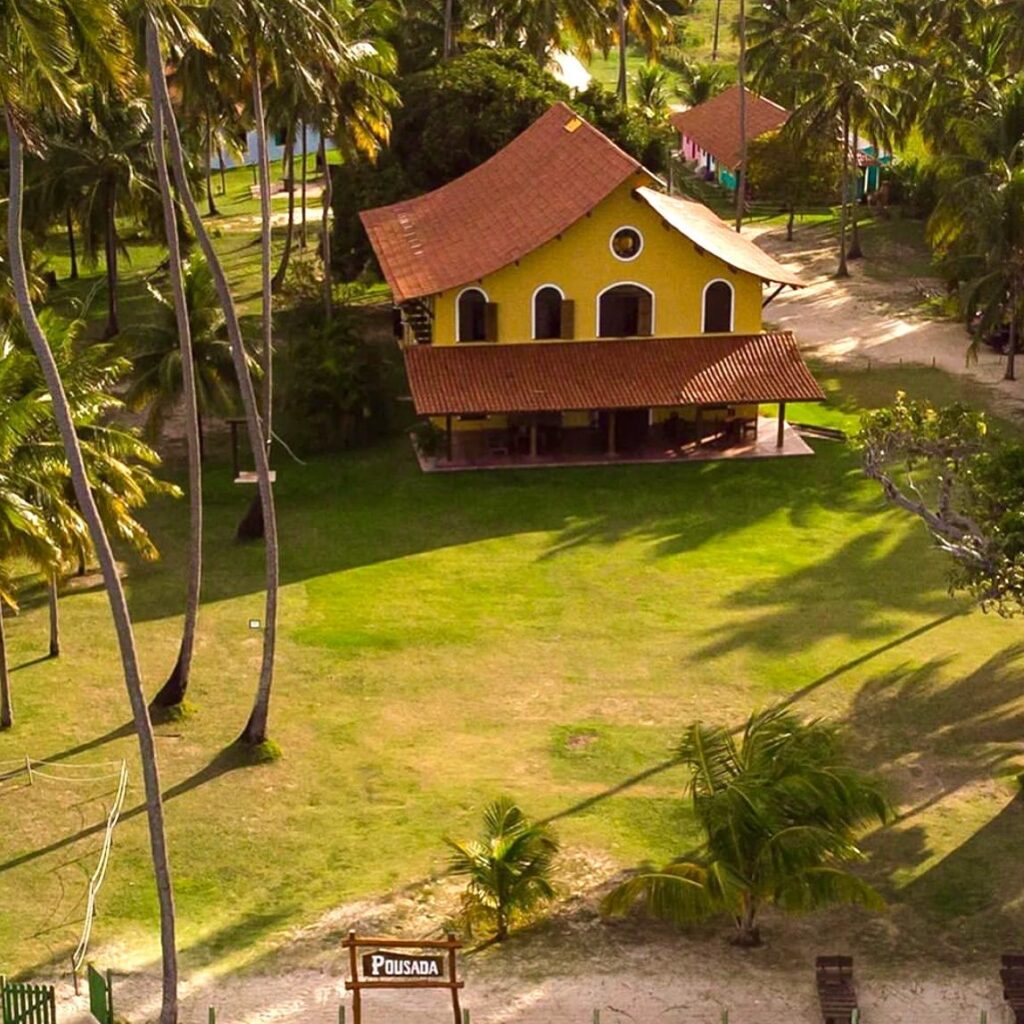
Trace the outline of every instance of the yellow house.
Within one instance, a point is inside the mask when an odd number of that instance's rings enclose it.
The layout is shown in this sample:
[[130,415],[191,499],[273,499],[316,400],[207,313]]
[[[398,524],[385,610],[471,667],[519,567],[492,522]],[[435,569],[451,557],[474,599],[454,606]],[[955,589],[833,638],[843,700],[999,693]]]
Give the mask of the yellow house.
[[558,103],[489,161],[435,192],[360,215],[402,315],[402,343],[415,409],[445,431],[441,467],[684,456],[689,454],[765,452],[758,440],[759,404],[780,403],[776,449],[785,450],[784,402],[821,400],[823,394],[803,363],[791,334],[761,331],[766,287],[801,287],[801,280],[699,203],[663,192],[660,180],[566,106]]

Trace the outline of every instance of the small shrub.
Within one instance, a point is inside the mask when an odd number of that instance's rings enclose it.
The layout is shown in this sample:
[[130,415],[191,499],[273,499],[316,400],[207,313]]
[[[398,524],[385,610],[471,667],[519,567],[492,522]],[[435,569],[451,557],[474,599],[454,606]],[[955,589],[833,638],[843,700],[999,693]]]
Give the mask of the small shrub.
[[446,432],[438,427],[429,419],[416,424],[413,430],[413,434],[417,448],[425,456],[429,458],[436,458],[445,450],[447,438]]

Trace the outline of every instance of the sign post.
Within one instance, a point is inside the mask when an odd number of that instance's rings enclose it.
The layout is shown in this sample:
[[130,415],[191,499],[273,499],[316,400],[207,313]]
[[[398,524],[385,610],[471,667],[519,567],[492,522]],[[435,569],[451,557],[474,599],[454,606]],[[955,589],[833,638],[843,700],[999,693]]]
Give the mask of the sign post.
[[[353,994],[353,1024],[361,1024],[361,992],[370,989],[448,989],[451,994],[454,1024],[462,1024],[459,991],[465,983],[458,979],[456,955],[462,944],[449,932],[444,940],[397,940],[375,937],[358,937],[353,930],[341,945],[349,950],[349,977],[344,987]],[[366,950],[360,958],[358,950]]]

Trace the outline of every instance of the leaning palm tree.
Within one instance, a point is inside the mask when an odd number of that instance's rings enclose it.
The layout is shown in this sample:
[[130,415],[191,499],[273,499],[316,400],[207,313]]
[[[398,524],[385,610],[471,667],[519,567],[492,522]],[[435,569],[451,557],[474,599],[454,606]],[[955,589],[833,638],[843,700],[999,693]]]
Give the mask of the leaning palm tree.
[[504,941],[514,920],[554,896],[551,878],[553,860],[558,851],[558,842],[547,827],[530,821],[510,798],[504,796],[485,808],[483,833],[478,839],[464,842],[445,839],[451,850],[450,869],[454,874],[468,877],[468,883],[463,898],[463,914],[469,929],[482,925],[492,932],[494,941]]
[[279,579],[279,556],[277,526],[267,447],[263,442],[264,434],[240,325],[227,278],[192,193],[184,151],[164,73],[165,60],[161,43],[161,27],[154,11],[149,7],[145,18],[146,64],[155,106],[159,111],[177,191],[204,258],[211,272],[224,315],[234,368],[246,421],[255,470],[264,531],[266,558],[266,596],[263,652],[256,702],[239,740],[245,745],[260,747],[268,740],[269,703],[275,660]]
[[751,715],[738,738],[729,729],[693,724],[675,751],[681,763],[691,771],[689,795],[694,815],[705,835],[698,859],[674,862],[659,871],[644,871],[618,887],[604,900],[605,912],[621,915],[640,900],[653,915],[680,923],[691,923],[724,911],[734,920],[734,943],[748,947],[760,943],[757,913],[770,904],[795,913],[837,903],[855,903],[870,907],[881,906],[881,897],[867,883],[845,870],[845,865],[862,857],[857,845],[858,834],[873,822],[886,823],[893,810],[877,782],[852,768],[843,754],[836,729],[820,721],[807,722],[779,707]]
[[619,63],[616,93],[624,107],[628,101],[627,59],[629,39],[634,38],[643,46],[650,61],[657,57],[660,44],[671,39],[673,31],[672,22],[659,0],[615,0],[615,17],[616,29],[614,35],[617,43]]
[[110,543],[99,514],[57,364],[33,307],[23,245],[24,155],[26,139],[32,137],[32,112],[42,107],[74,109],[75,97],[74,76],[84,71],[114,82],[127,78],[126,46],[119,28],[119,7],[108,0],[0,0],[0,87],[7,138],[9,172],[7,242],[11,279],[19,313],[44,377],[65,452],[77,500],[92,537],[112,611],[124,677],[139,743],[150,841],[159,904],[163,974],[161,1024],[175,1024],[177,1017],[177,961],[173,897],[169,858],[166,845],[158,764],[129,610]]

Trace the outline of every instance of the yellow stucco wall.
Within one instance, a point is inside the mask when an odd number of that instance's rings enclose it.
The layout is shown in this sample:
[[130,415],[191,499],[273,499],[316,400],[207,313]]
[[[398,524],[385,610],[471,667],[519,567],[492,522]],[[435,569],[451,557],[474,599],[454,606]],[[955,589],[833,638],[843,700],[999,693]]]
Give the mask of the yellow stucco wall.
[[[751,333],[762,330],[762,285],[760,279],[743,272],[735,272],[711,254],[699,253],[691,242],[674,229],[666,228],[654,210],[630,194],[634,188],[650,181],[645,174],[624,185],[562,235],[519,261],[489,276],[479,284],[490,301],[498,304],[498,342],[527,342],[532,340],[532,303],[537,288],[553,283],[575,304],[575,338],[584,340],[597,338],[597,297],[607,287],[621,283],[641,284],[655,293],[653,335],[666,337],[701,334],[704,287],[716,278],[731,282],[735,291],[734,332]],[[440,345],[456,343],[456,303],[461,287],[438,295],[435,301],[434,343]],[[609,247],[612,234],[623,225],[639,229],[645,241],[640,255],[627,263],[616,258]]]

